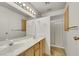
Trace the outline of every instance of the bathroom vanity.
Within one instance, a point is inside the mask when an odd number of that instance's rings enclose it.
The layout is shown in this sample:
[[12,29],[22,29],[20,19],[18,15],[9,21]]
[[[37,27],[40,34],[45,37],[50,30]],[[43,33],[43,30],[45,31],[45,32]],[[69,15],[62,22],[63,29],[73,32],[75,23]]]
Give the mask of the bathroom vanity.
[[27,49],[18,55],[21,56],[43,56],[44,54],[44,39],[41,40],[33,45],[33,46],[28,49]]
[[[0,43],[0,49],[1,47],[0,52],[0,56],[43,56],[44,52],[44,49],[45,45],[44,47],[45,38],[43,37],[41,37],[37,39],[32,38],[22,37],[23,38],[12,39],[13,41],[14,42],[8,41],[3,42],[6,43],[2,46]],[[9,46],[9,44],[10,44],[13,43],[13,45]],[[3,44],[3,43],[2,42],[2,44]]]

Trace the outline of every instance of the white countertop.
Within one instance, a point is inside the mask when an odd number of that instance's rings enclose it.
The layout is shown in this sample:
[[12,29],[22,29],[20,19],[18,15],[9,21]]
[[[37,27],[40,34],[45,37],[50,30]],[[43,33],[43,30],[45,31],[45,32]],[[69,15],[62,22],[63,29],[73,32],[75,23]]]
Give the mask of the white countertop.
[[[18,40],[16,39],[16,40],[14,40],[15,42],[14,42],[14,45],[11,46],[9,46],[5,48],[0,50],[0,56],[16,56],[18,55],[24,51],[30,48],[31,47],[36,44],[37,42],[39,42],[40,40],[44,39],[44,37],[41,37],[37,39],[30,38],[28,39],[26,37],[23,37],[23,38],[17,38],[21,40],[21,42],[18,42]],[[17,40],[17,41],[16,40]]]

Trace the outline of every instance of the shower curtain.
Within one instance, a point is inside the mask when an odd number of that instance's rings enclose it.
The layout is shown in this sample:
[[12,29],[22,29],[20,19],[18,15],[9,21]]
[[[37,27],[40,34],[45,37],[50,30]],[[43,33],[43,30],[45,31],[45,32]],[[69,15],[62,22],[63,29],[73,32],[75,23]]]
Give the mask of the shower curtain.
[[64,47],[64,43],[63,45],[64,39],[64,31],[63,20],[58,20],[56,21],[51,21],[51,45],[53,46],[60,47]]

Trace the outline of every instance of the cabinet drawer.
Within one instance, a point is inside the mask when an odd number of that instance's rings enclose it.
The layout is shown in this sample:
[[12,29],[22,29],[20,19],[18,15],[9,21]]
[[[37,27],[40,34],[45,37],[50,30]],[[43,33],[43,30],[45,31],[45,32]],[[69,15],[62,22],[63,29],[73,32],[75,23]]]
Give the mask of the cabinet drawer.
[[39,49],[39,43],[35,44],[34,48],[35,50]]

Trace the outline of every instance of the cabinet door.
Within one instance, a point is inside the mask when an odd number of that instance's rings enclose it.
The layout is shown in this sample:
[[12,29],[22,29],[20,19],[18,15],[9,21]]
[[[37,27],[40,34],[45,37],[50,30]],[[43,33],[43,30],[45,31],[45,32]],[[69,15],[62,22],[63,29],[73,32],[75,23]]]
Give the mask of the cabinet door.
[[40,52],[39,54],[40,50],[40,45],[38,41],[37,45],[36,43],[34,47],[35,55],[36,56],[40,56]]
[[70,30],[68,29],[69,27],[69,8],[68,6],[65,10],[64,15],[64,30],[66,31]]
[[32,47],[26,51],[25,52],[25,56],[34,56],[34,48]]
[[45,52],[44,47],[45,49],[44,43],[45,45],[44,39],[40,41],[40,56],[43,56],[44,54],[44,50]]
[[40,41],[40,56],[44,55],[43,54],[43,41]]
[[35,44],[34,48],[35,50],[39,49],[39,43]]
[[43,39],[42,44],[43,42],[42,46],[43,44],[43,54],[45,54],[45,39]]
[[35,50],[35,56],[40,56],[40,49],[36,49],[38,50]]

